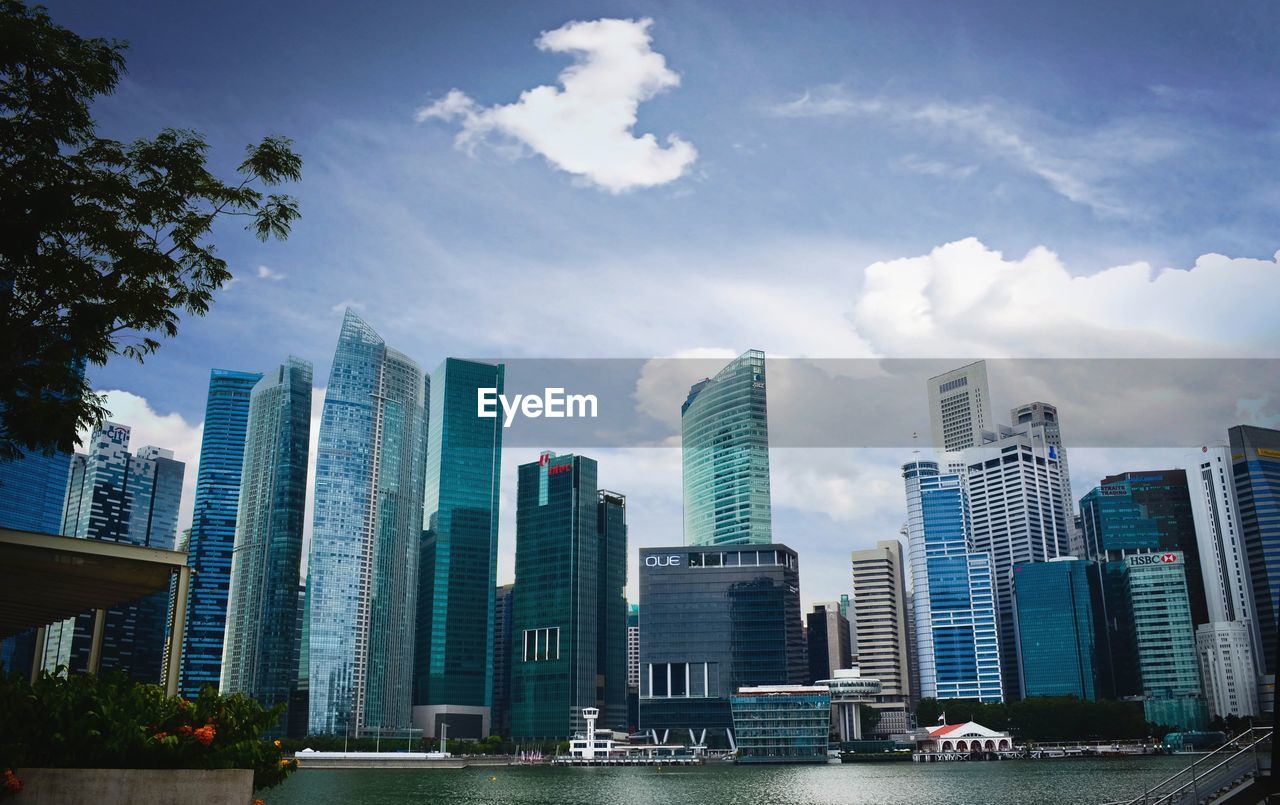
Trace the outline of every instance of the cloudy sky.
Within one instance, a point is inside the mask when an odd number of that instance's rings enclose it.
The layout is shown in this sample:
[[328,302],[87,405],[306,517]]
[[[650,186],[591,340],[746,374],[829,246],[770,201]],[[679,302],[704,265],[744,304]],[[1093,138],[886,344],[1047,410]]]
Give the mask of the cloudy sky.
[[[727,356],[755,347],[772,356],[823,358],[1278,357],[1280,283],[1280,91],[1280,10],[1265,2],[1018,5],[1005,3],[806,3],[803,15],[778,3],[374,3],[103,3],[48,0],[53,18],[81,33],[130,40],[128,79],[95,109],[105,134],[127,140],[172,125],[206,132],[218,168],[233,168],[245,144],[271,132],[291,135],[304,159],[300,220],[287,244],[260,244],[231,225],[218,231],[218,247],[236,275],[207,317],[191,321],[143,367],[120,360],[92,373],[96,387],[110,391],[116,421],[134,425],[134,443],[174,447],[194,480],[209,368],[265,369],[292,353],[313,361],[322,387],[346,305],[430,371],[446,356],[509,358]],[[910,430],[928,431],[923,388],[902,403],[901,448],[773,450],[774,536],[801,551],[805,601],[826,600],[848,590],[847,551],[895,536],[906,512],[896,468],[911,452]],[[633,546],[680,542],[679,452],[669,448],[594,448],[604,485],[628,494]],[[1179,462],[1184,449],[1144,454],[1098,447],[1071,454],[1077,496],[1105,473]],[[513,575],[514,472],[503,486],[501,581]],[[1042,393],[992,368],[996,413]],[[1255,398],[1203,430],[1222,433],[1237,420],[1274,421],[1275,400]],[[507,449],[509,467],[537,456],[534,446]],[[1155,398],[1147,408],[1176,418],[1179,409]]]

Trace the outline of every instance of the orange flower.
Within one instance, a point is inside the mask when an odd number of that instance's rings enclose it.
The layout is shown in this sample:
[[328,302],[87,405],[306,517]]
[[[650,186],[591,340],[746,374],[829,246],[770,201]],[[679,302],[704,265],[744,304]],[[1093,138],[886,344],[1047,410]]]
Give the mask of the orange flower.
[[207,747],[211,744],[216,734],[215,728],[209,723],[204,726],[194,731],[194,736],[198,742]]
[[277,748],[281,748],[282,744],[281,740],[278,739],[274,741],[274,746]]
[[167,732],[158,732],[153,735],[153,739],[158,741],[164,739],[168,736]]
[[185,737],[191,735],[194,729],[189,725],[183,725],[178,730],[179,734]]

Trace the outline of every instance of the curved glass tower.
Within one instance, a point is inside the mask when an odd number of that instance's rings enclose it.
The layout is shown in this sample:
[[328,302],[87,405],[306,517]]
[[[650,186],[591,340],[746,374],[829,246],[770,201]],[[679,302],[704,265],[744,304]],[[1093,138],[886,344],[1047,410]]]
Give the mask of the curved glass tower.
[[417,364],[385,344],[381,337],[352,311],[347,310],[328,382],[319,434],[316,468],[313,531],[308,568],[310,732],[358,735],[371,728],[407,728],[410,724],[418,559],[421,531],[425,427],[425,375]]
[[771,543],[771,521],[767,417],[764,352],[751,350],[732,361],[713,377],[694,383],[682,408],[682,447],[685,544],[689,545],[762,544]]
[[221,674],[221,691],[246,693],[267,707],[288,702],[298,676],[295,642],[298,638],[299,578],[305,507],[313,371],[310,362],[292,357],[257,383],[251,393],[234,551],[232,557],[226,633]]

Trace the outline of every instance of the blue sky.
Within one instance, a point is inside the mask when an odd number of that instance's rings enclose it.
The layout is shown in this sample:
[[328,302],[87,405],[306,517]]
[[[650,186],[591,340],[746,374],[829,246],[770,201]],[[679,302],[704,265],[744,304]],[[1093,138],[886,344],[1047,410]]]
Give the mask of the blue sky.
[[[206,132],[215,164],[229,171],[247,143],[271,132],[291,135],[303,157],[302,217],[288,243],[263,245],[230,226],[218,231],[218,247],[237,277],[206,318],[191,321],[143,367],[119,360],[91,374],[97,388],[117,390],[116,418],[187,456],[191,478],[209,368],[265,369],[292,353],[310,359],[323,386],[344,306],[351,303],[391,343],[431,370],[445,355],[507,357],[726,355],[755,347],[774,355],[835,357],[1276,356],[1280,333],[1272,302],[1280,293],[1280,113],[1280,10],[1265,2],[1085,4],[807,3],[537,3],[217,4],[49,2],[53,18],[81,33],[129,39],[128,78],[96,111],[105,134],[127,140],[172,125]],[[805,598],[818,601],[846,591],[846,551],[894,535],[904,515],[896,453],[856,456],[775,454],[775,533],[809,558]],[[629,494],[634,545],[679,541],[679,455],[669,450],[601,456],[602,483]],[[558,84],[577,57],[585,66],[585,98],[564,93],[550,118],[519,102],[522,92]],[[1099,472],[1128,469],[1120,456],[1072,457],[1076,485]],[[648,132],[656,141],[634,165],[618,150]],[[503,510],[503,572],[510,568],[512,505]],[[572,36],[590,39],[592,57],[554,45]],[[603,34],[571,23],[628,19]],[[1014,386],[996,411],[1035,395]],[[635,126],[613,126],[633,106]]]

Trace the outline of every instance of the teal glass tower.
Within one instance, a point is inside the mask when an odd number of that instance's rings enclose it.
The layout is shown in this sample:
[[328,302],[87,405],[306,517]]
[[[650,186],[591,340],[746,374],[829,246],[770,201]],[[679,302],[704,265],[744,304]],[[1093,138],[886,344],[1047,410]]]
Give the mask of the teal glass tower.
[[345,316],[329,378],[318,439],[315,482],[313,531],[308,566],[309,731],[319,734],[362,735],[372,730],[408,728],[411,722],[412,679],[426,423],[424,374],[418,365],[391,347],[350,309]]
[[309,444],[313,369],[309,362],[293,357],[265,376],[253,388],[250,402],[230,584],[229,601],[220,688],[225,693],[243,692],[268,707],[289,702],[298,680],[298,650],[301,598],[299,592]]
[[1261,636],[1261,648],[1267,673],[1276,674],[1277,636],[1277,617],[1280,612],[1280,430],[1241,425],[1228,430],[1236,495],[1239,503],[1240,528],[1248,558],[1249,570]]
[[251,392],[262,374],[213,368],[210,375],[192,524],[188,548],[188,564],[193,570],[187,601],[187,628],[183,641],[183,652],[179,682],[181,695],[194,698],[205,685],[218,686],[222,663],[231,569]]
[[716,375],[693,384],[681,410],[684,535],[685,545],[768,544],[772,542],[765,363],[764,352],[751,350],[732,361]]
[[1145,713],[1148,721],[1189,730],[1203,729],[1207,721],[1207,706],[1203,698],[1192,624],[1192,603],[1188,591],[1185,560],[1182,552],[1168,552],[1131,555],[1125,558],[1125,588],[1134,644],[1142,686]]
[[1073,696],[1082,700],[1096,700],[1099,696],[1097,652],[1100,607],[1098,577],[1092,571],[1093,563],[1073,557],[1060,557],[1047,562],[1018,564],[1013,567],[1014,610],[1023,697],[1046,696]]
[[483,738],[490,734],[493,702],[494,620],[502,435],[501,420],[477,417],[477,396],[480,389],[503,391],[504,366],[448,358],[436,370],[429,380],[429,412],[418,602],[413,707],[413,722],[427,736],[440,736],[441,723],[447,723],[449,738]]

